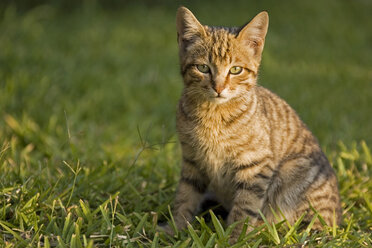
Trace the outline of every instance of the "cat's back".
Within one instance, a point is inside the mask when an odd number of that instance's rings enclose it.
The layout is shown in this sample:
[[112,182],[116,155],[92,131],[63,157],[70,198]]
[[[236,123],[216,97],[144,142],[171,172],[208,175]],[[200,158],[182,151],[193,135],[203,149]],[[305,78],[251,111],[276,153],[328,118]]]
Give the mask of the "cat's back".
[[299,154],[306,155],[311,153],[315,150],[320,150],[319,145],[317,140],[300,118],[296,112],[287,102],[277,95],[264,87],[258,86],[255,88],[258,101],[258,107],[269,128],[269,133],[271,141],[271,146],[274,154],[278,161],[286,157],[291,156],[294,154]]

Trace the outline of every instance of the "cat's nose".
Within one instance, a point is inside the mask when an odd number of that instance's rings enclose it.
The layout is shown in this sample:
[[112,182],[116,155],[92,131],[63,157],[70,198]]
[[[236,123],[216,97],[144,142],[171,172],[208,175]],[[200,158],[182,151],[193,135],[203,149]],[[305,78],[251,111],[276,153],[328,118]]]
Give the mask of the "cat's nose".
[[216,84],[218,85],[214,85],[213,88],[216,92],[219,96],[220,94],[225,88],[225,86],[221,84]]
[[226,85],[225,78],[221,76],[217,76],[213,79],[212,84],[212,86],[215,92],[219,95],[220,95],[222,91],[226,88]]

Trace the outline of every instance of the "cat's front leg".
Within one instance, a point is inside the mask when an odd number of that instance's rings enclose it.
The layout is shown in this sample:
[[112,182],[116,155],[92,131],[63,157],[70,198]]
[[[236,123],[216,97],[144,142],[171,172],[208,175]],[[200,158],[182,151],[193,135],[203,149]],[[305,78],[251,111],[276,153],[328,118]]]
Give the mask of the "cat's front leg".
[[[253,185],[249,187],[247,184],[247,188],[241,188],[239,194],[235,197],[233,206],[228,216],[227,224],[230,225],[238,221],[244,221],[249,216],[249,225],[255,225],[260,218],[259,212],[262,208],[264,199],[257,196],[256,193],[259,192],[260,196],[264,194],[264,190],[260,188],[253,189],[250,187],[257,187]],[[243,224],[242,222],[236,226],[231,235],[230,241],[232,244],[236,242],[242,230]],[[251,192],[256,190],[258,192]]]
[[[234,181],[235,191],[235,195],[232,207],[228,216],[227,222],[228,226],[237,221],[243,221],[249,216],[249,225],[257,225],[257,223],[262,221],[259,211],[262,211],[270,179],[273,174],[273,170],[270,161],[266,160],[265,163],[259,163],[257,162],[247,165],[240,166],[235,174]],[[235,244],[242,230],[243,224],[242,222],[236,226],[231,235],[230,242]]]
[[[176,225],[177,229],[182,229],[186,227],[188,222],[192,220],[199,206],[204,194],[206,191],[209,183],[207,177],[201,171],[197,163],[191,159],[183,158],[182,168],[180,181],[178,187],[174,204],[173,213],[174,220]],[[168,226],[163,229],[169,234],[173,234],[172,229]]]

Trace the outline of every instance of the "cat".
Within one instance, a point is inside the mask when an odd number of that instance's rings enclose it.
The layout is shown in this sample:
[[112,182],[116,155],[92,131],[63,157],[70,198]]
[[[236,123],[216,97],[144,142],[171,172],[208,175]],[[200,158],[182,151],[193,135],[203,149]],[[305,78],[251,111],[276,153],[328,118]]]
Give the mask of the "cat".
[[[176,126],[182,150],[182,166],[180,179],[174,203],[173,214],[177,228],[182,229],[192,220],[206,193],[212,192],[220,203],[229,211],[227,219],[227,225],[240,221],[231,234],[231,242],[235,242],[242,231],[242,220],[249,218],[250,226],[256,226],[262,223],[260,210],[270,223],[276,220],[271,208],[278,213],[280,210],[290,223],[294,223],[306,211],[304,221],[311,221],[314,212],[312,208],[316,209],[328,225],[332,225],[334,218],[339,225],[341,220],[341,210],[337,179],[335,173],[321,149],[317,140],[291,107],[282,99],[268,90],[256,84],[258,72],[268,26],[268,13],[264,11],[255,16],[250,22],[241,28],[217,27],[202,25],[187,7],[179,7],[176,20],[181,71],[184,83],[184,87],[178,106]],[[312,228],[322,228],[320,221],[316,220]],[[171,229],[168,225],[165,230],[171,234]]]

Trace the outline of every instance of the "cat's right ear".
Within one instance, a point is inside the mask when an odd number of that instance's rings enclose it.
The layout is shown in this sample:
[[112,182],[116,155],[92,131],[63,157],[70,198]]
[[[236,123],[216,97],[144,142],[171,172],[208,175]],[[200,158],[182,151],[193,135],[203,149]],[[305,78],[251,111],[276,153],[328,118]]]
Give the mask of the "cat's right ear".
[[205,36],[205,30],[204,28],[190,10],[183,6],[178,9],[176,18],[176,22],[178,39],[179,46],[184,48],[185,47],[199,37],[201,37]]

